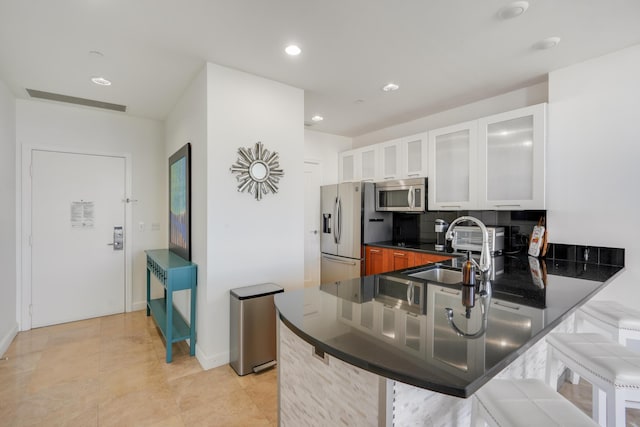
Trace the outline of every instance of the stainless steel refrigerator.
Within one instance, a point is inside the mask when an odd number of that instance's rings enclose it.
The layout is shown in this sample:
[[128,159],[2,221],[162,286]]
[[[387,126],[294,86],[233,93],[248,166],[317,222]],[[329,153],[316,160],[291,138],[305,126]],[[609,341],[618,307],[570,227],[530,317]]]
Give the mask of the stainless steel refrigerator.
[[343,183],[321,187],[321,224],[322,228],[321,239],[321,283],[328,283],[358,277],[364,272],[364,244],[392,240],[392,225],[393,217],[391,212],[375,212],[375,188],[373,183]]

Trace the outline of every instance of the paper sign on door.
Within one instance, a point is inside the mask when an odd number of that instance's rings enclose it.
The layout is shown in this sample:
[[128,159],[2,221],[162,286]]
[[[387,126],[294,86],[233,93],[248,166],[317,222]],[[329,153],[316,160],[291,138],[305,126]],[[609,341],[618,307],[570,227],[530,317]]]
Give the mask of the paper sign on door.
[[94,228],[94,202],[78,201],[80,202],[71,202],[71,217],[70,219],[72,228]]

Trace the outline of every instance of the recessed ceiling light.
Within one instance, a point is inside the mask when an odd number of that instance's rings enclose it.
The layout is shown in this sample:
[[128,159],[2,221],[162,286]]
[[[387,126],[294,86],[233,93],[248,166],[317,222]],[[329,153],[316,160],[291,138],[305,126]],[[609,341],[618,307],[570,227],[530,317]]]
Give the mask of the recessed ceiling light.
[[540,50],[544,50],[553,48],[557,46],[561,40],[560,37],[550,37],[539,41],[533,45],[534,48]]
[[528,1],[515,1],[502,8],[498,12],[498,17],[501,19],[511,19],[517,17],[521,15],[528,9],[529,5]]
[[315,115],[310,119],[315,122],[319,122],[323,120],[324,118],[322,116],[318,115]]
[[96,77],[92,77],[91,80],[94,83],[98,85],[105,86],[109,86],[113,83],[107,79],[103,77],[98,76]]
[[296,56],[300,54],[301,52],[301,48],[296,45],[290,45],[285,48],[285,52],[289,55],[292,56]]
[[399,86],[397,84],[393,83],[389,83],[382,87],[382,90],[386,92],[398,90],[399,88]]

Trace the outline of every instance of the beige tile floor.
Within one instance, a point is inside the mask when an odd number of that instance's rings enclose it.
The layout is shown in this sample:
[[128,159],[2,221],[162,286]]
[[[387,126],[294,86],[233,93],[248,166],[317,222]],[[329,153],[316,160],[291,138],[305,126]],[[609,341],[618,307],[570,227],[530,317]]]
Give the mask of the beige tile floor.
[[[0,426],[119,426],[277,426],[277,373],[275,369],[256,375],[239,376],[227,365],[204,372],[195,358],[190,357],[185,343],[174,344],[174,361],[166,365],[164,341],[152,320],[140,311],[35,329],[19,333],[4,356],[9,359],[0,361]],[[591,413],[591,386],[582,380],[578,385],[564,383],[559,391],[586,413]],[[627,426],[640,427],[640,409],[627,409]]]
[[173,344],[174,355],[172,364],[165,364],[165,345],[153,321],[145,316],[144,311],[140,311],[35,329],[19,333],[4,356],[9,359],[0,361],[0,426],[234,426],[277,426],[277,374],[275,369],[256,375],[239,376],[227,365],[204,372],[195,358],[189,356],[187,343]]

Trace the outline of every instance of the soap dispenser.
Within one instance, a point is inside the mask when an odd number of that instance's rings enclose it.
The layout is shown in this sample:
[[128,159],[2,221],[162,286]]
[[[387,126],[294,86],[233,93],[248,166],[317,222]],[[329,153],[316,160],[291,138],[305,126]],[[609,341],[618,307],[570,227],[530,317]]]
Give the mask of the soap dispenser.
[[462,303],[465,307],[465,316],[468,320],[471,315],[471,309],[475,304],[476,279],[475,274],[475,266],[472,262],[470,252],[467,252],[467,259],[463,267],[462,274]]

